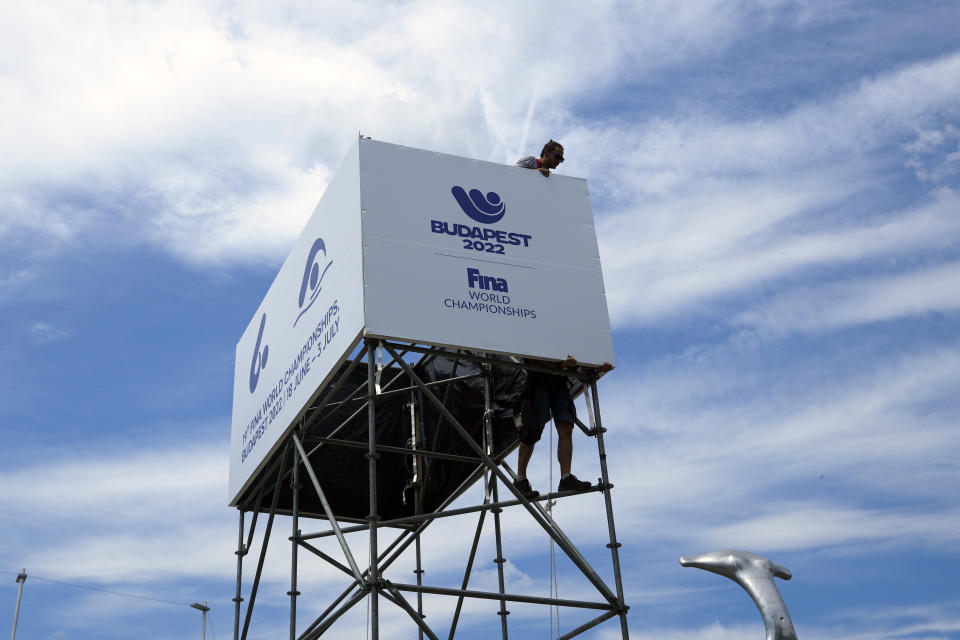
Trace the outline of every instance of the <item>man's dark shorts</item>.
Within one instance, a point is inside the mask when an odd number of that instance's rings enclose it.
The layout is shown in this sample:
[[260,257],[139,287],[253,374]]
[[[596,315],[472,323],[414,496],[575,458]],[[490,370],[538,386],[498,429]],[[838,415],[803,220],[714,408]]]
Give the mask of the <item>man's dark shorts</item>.
[[552,415],[555,421],[563,421],[573,424],[576,417],[576,410],[567,385],[567,377],[531,372],[528,377],[528,386],[522,406],[522,425],[519,431],[519,441],[530,446],[540,440],[545,423],[549,421]]

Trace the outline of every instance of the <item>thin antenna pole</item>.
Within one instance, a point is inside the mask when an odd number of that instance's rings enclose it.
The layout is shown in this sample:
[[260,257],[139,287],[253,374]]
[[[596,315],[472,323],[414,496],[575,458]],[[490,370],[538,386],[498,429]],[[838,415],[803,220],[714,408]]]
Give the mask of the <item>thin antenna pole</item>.
[[13,625],[12,629],[11,640],[15,640],[17,626],[20,606],[23,586],[27,578],[25,568],[22,568],[20,573],[17,576],[16,581],[18,584],[18,592],[15,609],[15,614],[13,620]]
[[189,606],[202,612],[201,640],[205,640],[205,636],[207,613],[210,609],[207,605],[206,600],[203,604],[197,603],[193,603]]

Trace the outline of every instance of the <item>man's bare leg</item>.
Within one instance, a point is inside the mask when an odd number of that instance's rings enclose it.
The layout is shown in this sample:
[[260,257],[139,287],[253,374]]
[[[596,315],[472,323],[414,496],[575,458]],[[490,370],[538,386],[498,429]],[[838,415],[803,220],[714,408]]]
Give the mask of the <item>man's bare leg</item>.
[[517,473],[520,478],[526,477],[527,466],[536,445],[530,445],[520,442],[518,449]]
[[556,421],[556,426],[558,435],[557,456],[560,468],[561,478],[571,473],[572,459],[572,437],[573,425],[565,421]]

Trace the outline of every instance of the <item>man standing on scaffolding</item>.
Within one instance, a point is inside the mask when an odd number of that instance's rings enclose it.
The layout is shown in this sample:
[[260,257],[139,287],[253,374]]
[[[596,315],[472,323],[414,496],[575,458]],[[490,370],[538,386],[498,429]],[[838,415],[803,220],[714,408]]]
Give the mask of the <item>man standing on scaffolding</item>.
[[[533,489],[526,476],[527,466],[535,446],[552,414],[558,434],[557,454],[561,475],[558,491],[584,491],[592,486],[590,482],[579,480],[571,471],[573,445],[572,434],[577,412],[569,391],[566,376],[528,371],[521,412],[522,425],[519,432],[518,467],[517,489],[528,499],[539,497],[539,492]],[[551,139],[543,147],[539,158],[527,156],[517,161],[515,166],[537,170],[546,177],[564,160],[564,150],[561,144]],[[569,354],[562,363],[534,360],[528,362],[542,367],[565,370],[577,365],[577,361]],[[603,370],[609,370],[610,365],[605,363]]]
[[[527,466],[536,444],[552,414],[558,435],[557,454],[561,475],[557,491],[582,491],[591,488],[591,482],[579,480],[571,471],[573,446],[572,441],[573,426],[576,419],[576,409],[570,394],[566,376],[533,371],[529,371],[521,404],[521,416],[522,422],[519,433],[517,489],[528,499],[539,497],[539,492],[533,489],[526,476]],[[576,360],[570,355],[561,363],[536,360],[529,360],[529,364],[562,370],[576,366]]]

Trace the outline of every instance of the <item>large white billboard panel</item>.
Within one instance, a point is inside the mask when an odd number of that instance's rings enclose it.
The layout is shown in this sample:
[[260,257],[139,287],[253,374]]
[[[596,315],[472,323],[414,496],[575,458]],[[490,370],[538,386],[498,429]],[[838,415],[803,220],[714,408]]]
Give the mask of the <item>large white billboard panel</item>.
[[545,178],[539,172],[362,139],[349,151],[236,347],[229,495],[234,505],[304,410],[363,335],[559,360],[570,354],[586,365],[615,361],[596,237],[586,181],[557,174]]
[[356,144],[347,154],[236,347],[233,412],[230,455],[229,498],[234,503],[312,398],[351,349],[363,330],[363,295],[360,210],[359,151]]
[[586,181],[556,174],[546,177],[535,171],[419,150],[365,139],[360,144],[360,160],[364,247],[365,325],[366,334],[535,357],[563,359],[568,353],[587,365],[615,362],[598,249]]

